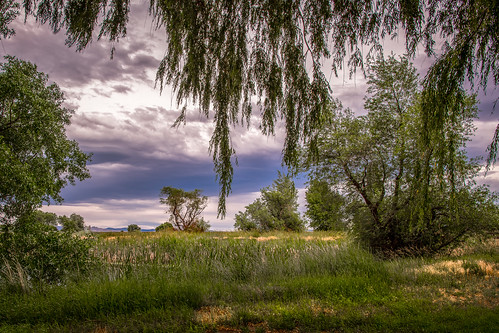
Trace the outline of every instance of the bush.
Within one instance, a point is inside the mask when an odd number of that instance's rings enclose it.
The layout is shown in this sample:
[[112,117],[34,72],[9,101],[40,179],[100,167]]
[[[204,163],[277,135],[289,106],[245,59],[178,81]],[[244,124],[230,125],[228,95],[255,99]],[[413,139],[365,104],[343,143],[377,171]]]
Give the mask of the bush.
[[484,185],[475,187],[465,187],[453,194],[451,193],[435,198],[431,206],[432,220],[424,220],[419,224],[414,223],[410,217],[411,212],[409,207],[400,210],[397,215],[390,218],[386,218],[380,226],[373,224],[368,211],[365,207],[357,212],[354,218],[354,231],[360,241],[375,251],[388,255],[432,255],[458,247],[466,240],[472,237],[487,238],[497,234],[499,227],[499,208],[496,203],[498,198],[498,193],[490,192]]
[[37,283],[58,283],[62,282],[71,275],[76,276],[85,272],[90,268],[91,258],[89,254],[92,239],[76,237],[66,232],[57,231],[51,226],[41,223],[37,223],[33,214],[17,219],[16,224],[2,225],[0,236],[0,264],[6,267],[16,267],[25,274],[30,282]]
[[141,231],[141,228],[136,224],[132,224],[128,226],[127,231],[130,232],[137,232]]
[[204,232],[208,231],[211,226],[208,221],[205,221],[203,217],[202,217],[198,219],[194,227],[191,228],[186,231],[190,231],[199,232]]
[[167,222],[166,222],[155,228],[156,233],[157,232],[166,231],[173,231],[174,229],[173,225],[171,223]]
[[292,231],[303,231],[305,228],[305,223],[301,218],[298,212],[298,192],[292,179],[287,175],[278,172],[278,179],[274,180],[272,185],[261,189],[261,197],[256,199],[255,201],[246,207],[244,212],[238,212],[235,216],[235,228],[244,231],[256,230],[261,231],[281,230]]

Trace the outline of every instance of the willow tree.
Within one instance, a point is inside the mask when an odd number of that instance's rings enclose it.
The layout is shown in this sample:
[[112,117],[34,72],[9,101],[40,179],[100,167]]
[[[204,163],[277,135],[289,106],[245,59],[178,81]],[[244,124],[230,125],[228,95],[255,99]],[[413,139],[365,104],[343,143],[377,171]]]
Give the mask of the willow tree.
[[[321,123],[329,117],[328,111],[334,102],[331,89],[324,73],[331,71],[335,73],[346,64],[352,73],[363,66],[365,59],[382,51],[383,40],[404,35],[407,54],[414,55],[418,47],[423,47],[428,55],[434,55],[435,38],[444,38],[446,46],[431,68],[425,82],[425,103],[433,107],[427,115],[427,138],[441,130],[446,118],[454,117],[454,110],[458,113],[463,100],[460,92],[466,81],[485,89],[490,76],[496,86],[499,80],[498,60],[499,48],[497,43],[499,3],[494,0],[372,0],[357,1],[341,0],[149,0],[149,10],[157,28],[165,31],[165,56],[159,65],[156,78],[161,89],[166,85],[173,85],[179,105],[185,103],[191,98],[198,104],[202,113],[214,120],[215,128],[210,141],[210,149],[220,185],[219,213],[225,214],[225,198],[230,193],[235,153],[230,137],[231,126],[237,124],[249,124],[250,117],[256,110],[261,116],[260,130],[267,135],[272,135],[277,121],[283,120],[287,129],[283,152],[283,164],[292,165],[297,161],[297,148],[300,143],[313,143]],[[25,15],[33,15],[40,23],[48,23],[54,31],[65,30],[68,45],[82,51],[91,41],[94,35],[109,39],[114,45],[127,34],[130,0],[23,0]],[[490,147],[490,163],[494,160],[498,139],[497,133]],[[176,126],[185,121],[186,106],[177,118]]]
[[[369,66],[367,73],[368,87],[365,105],[366,115],[356,117],[348,110],[338,112],[334,121],[323,129],[318,140],[318,157],[308,163],[311,182],[323,182],[331,188],[340,188],[344,203],[352,213],[347,218],[356,236],[373,250],[387,255],[398,254],[423,255],[434,254],[458,245],[469,237],[495,232],[498,227],[499,208],[495,202],[497,195],[490,193],[486,187],[476,186],[474,179],[479,168],[475,161],[469,161],[463,148],[474,130],[473,121],[477,113],[475,96],[465,96],[461,116],[458,121],[446,120],[442,136],[430,136],[430,150],[423,135],[426,125],[422,122],[423,106],[416,71],[407,58],[397,59],[392,56],[387,59],[380,58]],[[442,161],[443,167],[439,166],[439,147],[457,146]],[[319,212],[326,210],[320,206]]]

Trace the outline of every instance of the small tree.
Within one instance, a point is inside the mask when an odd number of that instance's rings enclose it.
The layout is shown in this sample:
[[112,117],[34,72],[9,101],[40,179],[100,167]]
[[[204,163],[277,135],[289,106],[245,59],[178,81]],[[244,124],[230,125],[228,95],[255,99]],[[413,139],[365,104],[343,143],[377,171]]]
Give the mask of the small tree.
[[174,230],[172,223],[166,222],[156,227],[155,230],[156,232],[167,231]]
[[32,213],[33,220],[39,223],[55,227],[59,224],[59,220],[58,216],[54,213],[45,212],[38,210],[37,210]]
[[137,232],[141,231],[141,228],[136,224],[130,224],[127,229],[128,232]]
[[344,230],[346,227],[346,213],[345,211],[346,201],[345,197],[333,189],[328,182],[312,179],[309,184],[306,194],[307,209],[305,215],[309,218],[311,227],[315,230],[327,231],[328,230]]
[[246,231],[254,230],[267,231],[278,229],[276,225],[273,224],[274,220],[271,215],[261,198],[257,198],[254,202],[249,205],[245,207],[246,210],[235,215],[235,222],[234,227],[239,230]]
[[235,228],[241,230],[252,230],[256,229],[262,231],[278,230],[301,231],[305,228],[305,222],[300,218],[298,211],[298,193],[293,182],[290,177],[279,172],[279,177],[275,180],[271,186],[266,187],[261,190],[261,197],[257,199],[251,204],[247,206],[245,212],[239,212],[235,217]]
[[200,217],[201,214],[207,205],[208,197],[201,195],[202,191],[198,189],[189,192],[181,189],[170,187],[163,187],[160,194],[160,203],[167,205],[167,210],[166,212],[170,214],[170,222],[176,230],[195,231],[205,231],[209,228],[209,224]]
[[84,230],[84,218],[81,216],[77,214],[73,213],[69,217],[65,216],[65,215],[58,218],[59,222],[62,226],[62,231],[68,232],[72,233],[82,231]]

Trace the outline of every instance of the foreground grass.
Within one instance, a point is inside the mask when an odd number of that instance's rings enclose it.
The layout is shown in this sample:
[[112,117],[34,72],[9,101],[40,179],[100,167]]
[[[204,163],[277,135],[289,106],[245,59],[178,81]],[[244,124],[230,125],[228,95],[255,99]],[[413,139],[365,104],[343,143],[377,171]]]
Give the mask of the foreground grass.
[[499,327],[499,299],[497,293],[499,278],[499,256],[496,244],[485,246],[472,244],[460,253],[431,260],[415,259],[380,260],[351,241],[344,235],[331,233],[275,234],[234,233],[195,234],[169,233],[149,233],[100,235],[93,252],[100,262],[90,276],[59,286],[49,286],[23,294],[0,289],[0,332],[7,332],[291,332],[493,332]]

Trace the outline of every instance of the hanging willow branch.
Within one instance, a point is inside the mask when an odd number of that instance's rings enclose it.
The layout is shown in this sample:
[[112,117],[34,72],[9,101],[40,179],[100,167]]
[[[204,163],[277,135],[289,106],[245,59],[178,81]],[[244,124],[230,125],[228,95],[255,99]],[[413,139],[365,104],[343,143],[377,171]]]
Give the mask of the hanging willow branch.
[[[495,86],[499,80],[498,60],[499,48],[497,43],[499,3],[493,0],[367,0],[361,1],[335,0],[149,0],[149,11],[154,20],[156,29],[165,29],[166,55],[159,65],[156,80],[161,89],[166,85],[173,85],[179,105],[191,98],[199,105],[201,112],[215,121],[215,130],[210,141],[210,149],[221,188],[218,214],[225,215],[225,198],[230,193],[235,153],[230,140],[230,127],[249,120],[253,111],[261,110],[261,130],[268,135],[274,134],[276,122],[284,119],[286,131],[283,162],[290,165],[296,162],[297,147],[314,139],[321,123],[329,119],[328,114],[334,104],[330,87],[323,73],[342,69],[346,55],[351,72],[358,68],[363,69],[365,58],[374,56],[382,50],[382,43],[385,38],[395,38],[399,32],[404,34],[407,53],[413,56],[418,46],[423,45],[428,55],[434,55],[434,37],[439,35],[447,41],[448,47],[438,58],[425,80],[428,132],[438,133],[441,120],[450,116],[449,110],[459,103],[459,93],[465,82],[478,80],[478,86],[485,89],[488,79],[493,76]],[[65,30],[68,44],[82,51],[91,41],[96,31],[98,38],[107,38],[114,44],[126,35],[130,6],[130,0],[24,0],[23,5],[26,15],[33,15],[42,23],[48,23],[54,31]],[[489,160],[495,160],[495,145],[491,145]],[[365,56],[362,51],[364,44],[370,48]],[[185,122],[185,110],[177,123]]]

